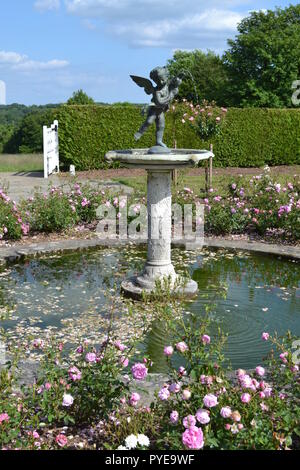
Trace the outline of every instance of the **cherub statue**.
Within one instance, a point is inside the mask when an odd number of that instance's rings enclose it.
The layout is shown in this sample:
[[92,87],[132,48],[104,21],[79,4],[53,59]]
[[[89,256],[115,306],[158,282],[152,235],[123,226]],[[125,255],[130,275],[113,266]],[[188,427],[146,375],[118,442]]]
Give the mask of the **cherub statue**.
[[166,67],[157,67],[151,71],[150,78],[157,84],[156,88],[149,79],[131,75],[132,80],[139,86],[143,88],[148,95],[152,94],[151,104],[148,107],[146,120],[135,134],[135,140],[139,140],[150,125],[156,122],[156,146],[152,147],[149,152],[152,153],[157,153],[162,152],[166,153],[171,152],[163,142],[163,137],[165,126],[165,118],[164,114],[169,108],[170,103],[178,93],[178,88],[182,82],[181,78],[170,78],[169,72]]

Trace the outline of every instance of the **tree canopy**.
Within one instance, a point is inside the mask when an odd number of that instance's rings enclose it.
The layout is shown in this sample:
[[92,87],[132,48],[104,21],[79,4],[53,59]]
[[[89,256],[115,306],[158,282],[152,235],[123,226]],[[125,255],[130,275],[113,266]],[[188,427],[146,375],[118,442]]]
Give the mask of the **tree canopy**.
[[93,98],[90,97],[81,89],[75,92],[74,92],[72,96],[67,102],[68,105],[87,105],[94,104],[94,102]]
[[199,50],[190,51],[183,51],[179,50],[174,53],[173,58],[168,61],[167,65],[170,71],[171,75],[183,74],[183,82],[180,88],[178,97],[181,99],[185,98],[190,101],[196,102],[200,102],[205,99],[209,101],[214,101],[219,105],[226,105],[225,98],[225,92],[228,80],[227,76],[227,72],[220,57],[210,50],[206,53]]
[[238,34],[235,39],[228,41],[229,49],[224,55],[223,59],[230,78],[229,93],[231,100],[230,105],[236,106],[265,107],[292,107],[291,99],[292,93],[291,89],[293,81],[300,77],[300,4],[283,9],[279,8],[272,10],[253,12],[238,25]]

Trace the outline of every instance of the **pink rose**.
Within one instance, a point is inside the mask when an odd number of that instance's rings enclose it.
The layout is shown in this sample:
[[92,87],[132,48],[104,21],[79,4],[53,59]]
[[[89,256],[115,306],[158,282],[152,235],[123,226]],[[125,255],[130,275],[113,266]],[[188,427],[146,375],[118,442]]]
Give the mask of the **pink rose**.
[[288,362],[286,358],[288,356],[288,352],[283,352],[285,353],[281,353],[279,356],[282,361],[282,362],[286,364]]
[[68,441],[67,437],[65,435],[61,434],[59,434],[56,438],[55,440],[57,444],[61,447],[65,447],[63,446],[67,445]]
[[68,372],[69,376],[73,382],[77,381],[81,379],[81,373],[77,367],[74,366],[70,368]]
[[115,341],[114,345],[119,351],[123,352],[126,348],[127,347],[123,344],[118,340],[119,341]]
[[268,340],[270,335],[268,334],[270,333],[264,332],[262,334],[262,340],[267,341]]
[[191,415],[186,416],[183,420],[183,425],[185,428],[189,428],[196,425],[196,420],[195,416]]
[[1,414],[0,415],[0,423],[1,423],[6,421],[7,423],[10,419],[9,415],[7,413],[3,413]]
[[85,357],[86,361],[90,363],[96,362],[96,360],[97,358],[95,353],[87,353]]
[[212,394],[208,394],[204,397],[203,401],[204,405],[209,408],[216,406],[218,404],[218,400],[216,396]]
[[63,399],[63,403],[61,404],[65,407],[69,407],[73,404],[74,400],[75,399],[71,396],[73,395],[68,394],[64,394]]
[[164,401],[168,400],[169,396],[170,398],[170,393],[167,387],[163,387],[159,392],[158,395],[161,400]]
[[183,400],[185,400],[185,401],[190,399],[191,398],[191,394],[190,390],[186,389],[184,391],[183,389],[182,396]]
[[221,416],[224,418],[230,418],[232,413],[232,411],[230,407],[226,406],[227,407],[222,407],[221,411],[220,412]]
[[203,409],[199,409],[196,414],[196,417],[199,423],[204,424],[206,424],[210,422],[210,418],[209,413],[207,410]]
[[178,393],[180,391],[181,387],[182,386],[178,383],[172,383],[169,387],[169,391],[172,393]]
[[210,336],[209,336],[205,334],[205,335],[202,336],[202,340],[203,344],[210,344],[211,340]]
[[203,433],[201,429],[195,426],[193,426],[189,428],[185,430],[185,431],[182,435],[182,441],[185,447],[189,449],[199,450],[203,447],[204,443]]
[[244,403],[249,403],[251,399],[251,395],[248,393],[243,393],[241,396],[241,401]]
[[255,370],[256,370],[257,375],[259,375],[261,377],[265,375],[265,369],[263,367],[259,366],[257,366]]
[[272,394],[272,388],[270,387],[268,387],[264,389],[264,391],[266,398],[270,398]]
[[131,369],[133,377],[137,380],[141,380],[145,379],[148,373],[148,370],[144,364],[140,363],[136,363]]
[[132,406],[136,406],[136,405],[140,399],[141,398],[139,394],[137,392],[133,392],[130,397],[129,401]]
[[164,350],[164,354],[167,356],[171,356],[173,354],[174,350],[172,346],[165,346]]
[[246,374],[246,375],[240,377],[240,383],[243,389],[244,388],[251,388],[253,384],[252,381],[251,377],[250,376]]
[[43,349],[44,345],[44,341],[42,339],[38,338],[34,340],[33,345],[35,348],[39,348]]
[[176,348],[179,352],[183,353],[188,350],[188,347],[186,343],[184,342],[180,342],[176,344]]
[[174,411],[171,412],[170,417],[170,421],[172,424],[176,424],[178,422],[179,416],[178,412],[174,410]]
[[124,368],[128,366],[129,362],[129,359],[124,356],[122,356],[119,360],[120,363]]

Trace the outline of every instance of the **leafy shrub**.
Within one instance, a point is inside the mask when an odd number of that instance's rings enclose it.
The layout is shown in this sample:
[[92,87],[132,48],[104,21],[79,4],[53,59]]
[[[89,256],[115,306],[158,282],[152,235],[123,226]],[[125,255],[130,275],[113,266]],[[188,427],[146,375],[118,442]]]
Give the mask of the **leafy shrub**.
[[27,222],[24,222],[21,214],[15,203],[8,197],[2,189],[0,189],[0,239],[6,238],[16,240],[22,238],[22,235],[26,235],[29,230],[29,226]]
[[68,195],[63,193],[60,189],[52,188],[49,194],[44,194],[36,193],[34,197],[29,199],[26,205],[26,211],[29,217],[31,229],[34,231],[51,232],[64,230],[73,226],[78,220],[76,209],[69,200]]
[[3,148],[3,152],[8,153],[23,153],[27,154],[32,153],[39,153],[43,151],[43,125],[49,126],[52,122],[52,117],[53,111],[46,109],[32,112],[26,115],[22,120],[19,126],[15,128],[14,133],[7,139]]

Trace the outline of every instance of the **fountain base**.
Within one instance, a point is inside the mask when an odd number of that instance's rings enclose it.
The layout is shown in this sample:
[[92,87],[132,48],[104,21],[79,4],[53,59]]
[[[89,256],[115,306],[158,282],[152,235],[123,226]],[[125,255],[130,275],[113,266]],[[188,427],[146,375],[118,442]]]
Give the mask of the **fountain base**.
[[[136,276],[126,280],[121,283],[121,289],[124,295],[131,298],[138,300],[142,298],[144,292],[151,295],[155,290],[155,280],[151,286],[149,283],[148,287],[142,286],[140,284],[140,276]],[[176,296],[193,297],[198,294],[198,286],[196,282],[192,280],[188,280],[187,283],[172,290],[172,295]]]

